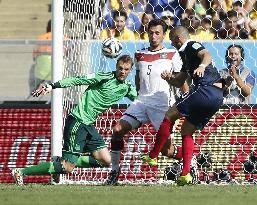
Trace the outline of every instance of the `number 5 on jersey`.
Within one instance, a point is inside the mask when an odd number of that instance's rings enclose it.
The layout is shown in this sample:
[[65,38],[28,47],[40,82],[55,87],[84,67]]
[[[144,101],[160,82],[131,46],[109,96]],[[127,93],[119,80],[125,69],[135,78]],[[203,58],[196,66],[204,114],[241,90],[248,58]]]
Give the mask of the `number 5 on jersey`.
[[147,75],[150,75],[151,71],[152,67],[151,69],[152,65],[148,65],[148,68]]

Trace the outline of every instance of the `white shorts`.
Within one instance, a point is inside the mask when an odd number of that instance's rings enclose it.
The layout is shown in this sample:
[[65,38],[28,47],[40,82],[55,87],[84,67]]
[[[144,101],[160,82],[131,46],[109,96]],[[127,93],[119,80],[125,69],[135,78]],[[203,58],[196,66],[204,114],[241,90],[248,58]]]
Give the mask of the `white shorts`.
[[168,109],[169,108],[168,105],[164,107],[165,106],[159,107],[153,107],[147,106],[143,103],[141,101],[135,100],[128,108],[124,114],[121,118],[123,120],[124,120],[129,123],[132,127],[132,129],[135,129],[139,127],[143,124],[149,123],[151,122],[157,132],[159,130],[160,124],[161,124]]

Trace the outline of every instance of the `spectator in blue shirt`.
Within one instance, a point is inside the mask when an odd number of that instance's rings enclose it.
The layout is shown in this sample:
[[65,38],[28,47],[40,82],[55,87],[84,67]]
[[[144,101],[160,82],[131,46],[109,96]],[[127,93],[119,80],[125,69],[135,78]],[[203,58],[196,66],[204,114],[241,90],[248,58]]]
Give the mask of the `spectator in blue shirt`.
[[181,19],[182,13],[184,13],[185,10],[187,6],[188,1],[186,0],[149,0],[147,5],[146,6],[146,12],[150,13],[154,13],[158,18],[161,18],[161,15],[163,11],[169,11],[173,13],[174,15],[175,24],[177,25],[180,24],[179,20]]
[[256,80],[255,73],[251,70],[250,69],[245,67],[242,62],[244,59],[244,48],[239,45],[230,45],[227,49],[225,57],[225,60],[228,66],[224,69],[220,71],[221,77],[226,78],[230,77],[231,81],[231,84],[226,92],[226,95],[224,99],[224,103],[227,104],[250,104],[251,102],[251,94],[253,89],[256,82]]
[[[133,12],[129,7],[131,3],[129,0],[121,0],[120,3],[120,7],[119,11],[124,11],[126,12],[128,17],[126,21],[126,27],[132,31],[138,31],[141,25],[141,21],[140,18],[137,13]],[[102,24],[101,29],[110,28],[114,25],[113,17],[114,13],[114,11],[112,11],[104,17]]]

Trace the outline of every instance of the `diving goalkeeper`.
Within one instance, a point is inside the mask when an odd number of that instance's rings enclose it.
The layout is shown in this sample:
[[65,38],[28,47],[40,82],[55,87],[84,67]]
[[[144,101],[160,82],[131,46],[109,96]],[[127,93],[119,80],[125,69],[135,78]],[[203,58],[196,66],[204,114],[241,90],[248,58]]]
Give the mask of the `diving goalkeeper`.
[[[100,72],[84,76],[66,78],[57,82],[43,85],[31,94],[35,97],[46,94],[52,91],[52,89],[83,85],[89,85],[86,91],[82,96],[78,104],[67,117],[64,128],[63,141],[62,157],[53,157],[51,162],[41,162],[40,164],[24,168],[17,168],[12,171],[13,177],[17,185],[23,185],[23,177],[29,175],[50,175],[70,173],[75,167],[108,167],[111,162],[111,157],[109,152],[102,137],[97,131],[93,125],[99,115],[105,111],[124,97],[128,97],[131,101],[136,98],[137,94],[135,87],[128,81],[126,79],[128,75],[132,70],[133,64],[133,59],[128,55],[124,55],[119,57],[116,64],[116,71],[110,72]],[[93,156],[83,156],[81,155],[86,152],[90,152]]]

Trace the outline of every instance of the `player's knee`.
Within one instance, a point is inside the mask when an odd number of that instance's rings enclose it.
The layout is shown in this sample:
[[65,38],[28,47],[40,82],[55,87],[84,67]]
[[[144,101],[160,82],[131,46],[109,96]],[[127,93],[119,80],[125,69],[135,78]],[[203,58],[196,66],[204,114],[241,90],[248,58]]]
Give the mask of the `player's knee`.
[[111,157],[109,158],[107,158],[102,161],[103,168],[104,167],[110,167],[111,163]]
[[123,136],[124,130],[122,126],[118,124],[112,128],[113,132],[113,134],[112,138],[122,138]]
[[123,136],[129,132],[132,128],[132,126],[128,122],[124,120],[121,120],[112,128],[113,132],[113,137],[123,138]]
[[117,141],[118,142],[123,140],[124,135],[121,127],[118,126],[116,127],[117,126],[113,127],[113,132],[111,142],[112,140],[112,143]]

